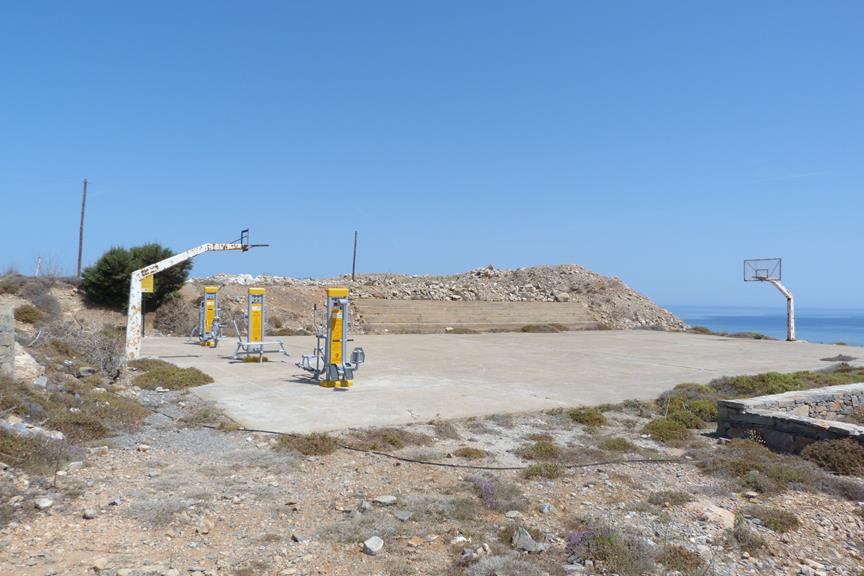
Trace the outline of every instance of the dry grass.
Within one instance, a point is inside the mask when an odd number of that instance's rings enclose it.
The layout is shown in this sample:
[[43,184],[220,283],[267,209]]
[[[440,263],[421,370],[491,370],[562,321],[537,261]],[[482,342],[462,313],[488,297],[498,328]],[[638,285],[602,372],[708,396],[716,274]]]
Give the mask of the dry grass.
[[132,382],[135,386],[146,389],[155,389],[160,387],[172,390],[178,390],[208,384],[214,381],[210,376],[195,368],[181,368],[165,363],[167,365],[152,368],[134,378]]
[[295,451],[307,456],[314,455],[316,456],[332,454],[338,447],[336,439],[325,433],[313,433],[302,435],[289,435],[281,436],[274,449],[281,450]]
[[621,437],[608,437],[601,439],[598,443],[598,447],[604,450],[615,452],[634,452],[638,449],[633,443],[626,439]]
[[684,574],[694,574],[702,568],[704,563],[699,553],[688,549],[678,545],[668,545],[664,549],[657,557],[657,561],[667,569]]
[[526,510],[528,502],[519,486],[511,482],[503,480],[489,474],[467,478],[477,495],[488,509],[503,512],[511,510]]
[[488,456],[487,452],[481,449],[473,447],[464,446],[457,449],[453,452],[453,456],[470,460],[475,460],[484,458]]
[[680,506],[692,501],[693,497],[688,493],[681,491],[667,491],[669,490],[655,492],[649,495],[648,500],[649,503],[656,506]]
[[557,463],[544,462],[532,464],[525,469],[523,473],[524,477],[529,479],[534,478],[540,478],[555,479],[561,477],[564,473],[564,467]]
[[58,468],[60,464],[68,459],[69,447],[65,443],[46,439],[34,436],[21,436],[4,429],[0,429],[0,453],[3,459],[9,464],[19,467],[32,473],[47,473],[52,472]]
[[385,451],[402,449],[408,446],[427,446],[433,443],[432,438],[424,434],[397,428],[379,428],[359,431],[348,442],[352,447],[364,450]]
[[736,516],[734,527],[727,532],[726,538],[727,546],[735,548],[748,553],[754,555],[761,551],[765,545],[764,539],[757,533],[748,526],[746,521],[741,515]]
[[435,420],[429,424],[434,428],[436,436],[441,439],[447,439],[458,440],[462,438],[456,426],[452,422],[440,420]]
[[545,438],[540,438],[531,443],[524,445],[516,450],[515,453],[525,460],[535,460],[546,461],[559,459],[561,455],[561,448],[553,442]]
[[793,514],[784,510],[758,505],[746,506],[742,512],[745,516],[759,519],[768,528],[776,532],[783,533],[796,529],[801,525],[798,518]]
[[45,315],[39,308],[30,304],[24,304],[14,308],[14,317],[16,321],[22,322],[33,325],[39,324],[44,319]]
[[848,476],[864,476],[864,445],[857,441],[849,438],[813,442],[801,452],[801,456],[823,468],[837,474]]

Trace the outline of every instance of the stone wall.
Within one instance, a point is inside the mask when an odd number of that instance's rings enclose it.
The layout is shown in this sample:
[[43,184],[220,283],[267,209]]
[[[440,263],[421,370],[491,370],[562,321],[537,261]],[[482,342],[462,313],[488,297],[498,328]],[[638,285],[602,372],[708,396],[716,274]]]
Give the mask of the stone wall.
[[11,307],[0,308],[0,374],[14,376],[15,344],[15,324],[13,310]]
[[839,421],[835,418],[851,414],[857,407],[864,405],[864,383],[851,384],[771,395],[741,400],[725,400],[718,402],[718,427],[717,432],[720,437],[749,437],[755,434],[761,437],[770,448],[781,451],[797,453],[813,441],[849,437],[864,443],[864,426]]

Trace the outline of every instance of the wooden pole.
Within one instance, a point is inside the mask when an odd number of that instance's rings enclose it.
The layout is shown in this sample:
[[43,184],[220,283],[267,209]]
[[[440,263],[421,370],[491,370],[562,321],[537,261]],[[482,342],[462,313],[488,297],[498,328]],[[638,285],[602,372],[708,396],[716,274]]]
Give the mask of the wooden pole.
[[356,265],[357,245],[358,233],[355,229],[354,240],[353,252],[352,265],[352,281],[355,281]]
[[78,256],[77,260],[76,277],[79,278],[81,277],[82,260],[83,250],[84,224],[88,182],[86,178],[83,181],[83,185],[82,200],[80,221],[79,236]]

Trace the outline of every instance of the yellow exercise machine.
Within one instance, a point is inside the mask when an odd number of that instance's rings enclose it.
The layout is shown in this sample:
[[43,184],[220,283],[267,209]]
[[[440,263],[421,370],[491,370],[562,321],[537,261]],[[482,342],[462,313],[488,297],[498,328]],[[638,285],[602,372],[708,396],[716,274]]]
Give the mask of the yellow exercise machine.
[[351,337],[352,325],[349,304],[349,292],[347,288],[326,288],[326,308],[319,316],[316,304],[313,314],[313,322],[316,338],[316,348],[312,354],[305,354],[297,366],[312,373],[322,387],[340,388],[352,386],[354,373],[365,360],[365,353],[361,347],[354,348],[348,359],[348,343],[353,341]]
[[222,329],[218,297],[219,287],[213,286],[204,286],[204,295],[199,305],[198,324],[192,333],[192,339],[197,337],[199,345],[216,348],[222,336]]
[[281,341],[264,341],[264,331],[266,322],[265,307],[265,288],[249,287],[247,294],[247,310],[245,314],[246,324],[246,336],[244,341],[235,321],[235,327],[238,337],[238,341],[234,356],[236,360],[242,355],[257,355],[259,362],[263,361],[267,346],[279,348],[271,352],[280,352],[289,355]]

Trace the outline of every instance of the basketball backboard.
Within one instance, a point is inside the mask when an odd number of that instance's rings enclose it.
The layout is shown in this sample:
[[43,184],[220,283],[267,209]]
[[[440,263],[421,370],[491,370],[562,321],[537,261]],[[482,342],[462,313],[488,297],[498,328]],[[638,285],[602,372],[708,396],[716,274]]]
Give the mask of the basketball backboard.
[[780,281],[782,278],[782,258],[769,258],[767,259],[750,259],[744,260],[744,281]]

